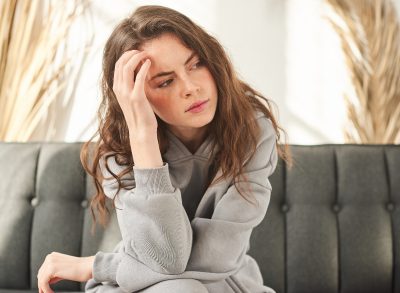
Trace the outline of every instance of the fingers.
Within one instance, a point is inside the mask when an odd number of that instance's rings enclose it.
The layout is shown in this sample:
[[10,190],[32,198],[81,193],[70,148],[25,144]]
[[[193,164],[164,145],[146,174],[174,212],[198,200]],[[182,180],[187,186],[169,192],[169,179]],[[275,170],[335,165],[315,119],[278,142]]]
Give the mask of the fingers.
[[[115,65],[115,71],[114,75],[115,81],[113,85],[113,90],[119,105],[129,128],[133,129],[140,128],[140,125],[144,125],[148,128],[157,128],[157,123],[155,115],[147,98],[144,88],[147,74],[151,65],[148,53],[144,51],[132,50],[133,51],[128,51],[122,55]],[[135,72],[137,72],[135,80]]]
[[127,85],[129,90],[132,90],[134,85],[135,77],[135,72],[138,72],[137,68],[139,64],[143,59],[147,57],[147,52],[142,51],[142,52],[135,54],[129,58],[129,59],[123,67],[123,75],[122,80],[125,85]]
[[144,92],[144,88],[146,76],[150,67],[151,63],[150,59],[147,59],[141,67],[137,75],[135,83],[136,83],[135,89],[134,90],[138,92],[136,93]]
[[121,68],[123,68],[123,66],[131,56],[138,53],[140,51],[136,50],[130,50],[121,55],[120,57],[115,64],[114,68],[114,72],[113,87],[114,92],[116,92],[122,83],[122,75]]
[[53,293],[53,291],[50,286],[49,283],[50,280],[44,275],[46,275],[46,271],[45,273],[42,268],[39,271],[37,278],[38,278],[38,287],[39,293]]
[[[54,259],[58,254],[54,252],[51,252],[53,253],[47,255],[42,265],[39,269],[37,276],[38,282],[38,287],[39,293],[53,293],[55,292],[51,289],[50,284],[55,282],[51,282],[54,269],[55,269],[55,263]],[[57,281],[61,280],[61,279],[57,277],[53,279],[58,279]]]
[[40,276],[40,278],[38,274],[38,287],[39,293],[54,293],[49,284],[50,283],[49,280],[47,280],[43,279],[43,276]]
[[54,292],[50,287],[48,283],[44,283],[41,288],[42,292],[45,293],[54,293]]
[[140,62],[147,56],[147,52],[135,50],[131,50],[124,53],[118,60],[115,65],[114,75],[114,79],[113,88],[114,92],[117,96],[126,92],[128,93],[132,91],[134,86],[134,74]]

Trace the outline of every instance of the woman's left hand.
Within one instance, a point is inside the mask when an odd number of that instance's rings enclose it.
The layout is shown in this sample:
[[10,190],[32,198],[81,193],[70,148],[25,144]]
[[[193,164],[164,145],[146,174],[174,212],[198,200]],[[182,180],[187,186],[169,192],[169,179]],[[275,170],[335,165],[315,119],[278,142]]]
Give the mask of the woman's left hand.
[[86,257],[77,257],[55,252],[51,252],[53,253],[47,255],[43,263],[38,272],[37,279],[38,277],[38,287],[39,293],[53,293],[53,291],[50,287],[50,285],[64,279],[73,281],[84,282],[92,278],[92,271],[94,256]]

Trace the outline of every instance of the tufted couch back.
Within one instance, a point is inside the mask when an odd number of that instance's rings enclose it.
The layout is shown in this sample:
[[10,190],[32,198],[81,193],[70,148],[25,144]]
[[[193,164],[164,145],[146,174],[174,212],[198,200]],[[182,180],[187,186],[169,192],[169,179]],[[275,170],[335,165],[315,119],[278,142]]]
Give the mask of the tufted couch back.
[[[292,145],[295,166],[290,170],[280,161],[274,174],[270,178],[273,189],[271,201],[265,220],[252,233],[250,254],[257,259],[264,277],[264,283],[279,292],[378,292],[383,293],[400,292],[400,145],[332,145],[304,146]],[[11,292],[15,289],[37,292],[36,279],[37,272],[46,254],[55,251],[78,256],[94,255],[98,250],[111,251],[121,237],[114,213],[106,230],[98,228],[95,235],[90,234],[91,222],[89,199],[94,192],[92,181],[85,175],[78,157],[82,143],[0,143],[0,293]],[[63,280],[52,288],[65,291],[81,291],[84,285]]]

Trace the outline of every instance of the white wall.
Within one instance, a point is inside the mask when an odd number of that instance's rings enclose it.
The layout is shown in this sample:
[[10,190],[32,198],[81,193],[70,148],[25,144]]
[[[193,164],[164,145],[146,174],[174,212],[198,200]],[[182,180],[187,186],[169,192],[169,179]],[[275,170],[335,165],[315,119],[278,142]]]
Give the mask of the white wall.
[[[85,64],[74,95],[74,99],[60,111],[60,104],[54,107],[53,114],[49,113],[54,119],[54,131],[49,139],[57,141],[85,141],[94,133],[96,125],[95,115],[100,97],[98,86],[101,68],[101,55],[104,44],[116,23],[140,5],[149,4],[159,4],[179,10],[191,18],[220,40],[228,53],[241,77],[257,89],[276,102],[279,112],[279,121],[289,134],[289,143],[302,144],[344,143],[343,130],[346,121],[343,94],[349,84],[338,38],[327,21],[323,19],[327,9],[321,0],[253,0],[249,1],[239,0],[170,0],[148,1],[116,0],[112,2],[105,0],[93,0],[90,10],[93,26],[87,19],[80,24],[79,30],[92,27],[95,31],[93,47]],[[400,10],[400,0],[396,0],[396,5]]]

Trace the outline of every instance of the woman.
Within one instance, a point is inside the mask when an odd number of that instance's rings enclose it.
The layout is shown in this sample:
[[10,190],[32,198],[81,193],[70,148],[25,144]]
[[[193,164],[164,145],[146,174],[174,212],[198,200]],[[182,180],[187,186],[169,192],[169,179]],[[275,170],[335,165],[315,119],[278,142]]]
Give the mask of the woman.
[[95,179],[98,194],[92,199],[91,207],[99,210],[101,223],[105,223],[108,211],[105,206],[106,198],[112,199],[116,209],[122,240],[112,253],[100,252],[90,257],[75,257],[57,253],[49,254],[38,272],[39,292],[52,292],[49,284],[65,279],[87,282],[86,292],[274,292],[263,284],[261,273],[255,260],[247,254],[251,232],[264,218],[270,199],[271,187],[267,179],[275,169],[279,155],[290,164],[290,156],[287,145],[278,144],[281,130],[270,109],[269,101],[237,77],[228,58],[221,45],[211,36],[185,16],[174,10],[159,6],[142,6],[117,26],[106,43],[103,60],[102,103],[99,110],[100,125],[99,129],[100,139],[95,143],[93,159],[89,165],[88,152],[89,142],[84,144],[81,155],[84,167]]

